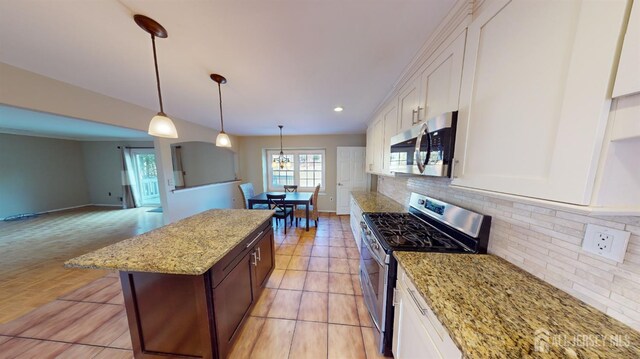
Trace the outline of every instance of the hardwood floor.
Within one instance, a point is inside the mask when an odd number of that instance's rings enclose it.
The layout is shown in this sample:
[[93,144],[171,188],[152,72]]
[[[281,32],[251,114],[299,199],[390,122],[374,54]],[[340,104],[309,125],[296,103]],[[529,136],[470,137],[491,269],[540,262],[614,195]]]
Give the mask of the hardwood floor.
[[[289,230],[286,236],[280,227],[275,232],[277,253],[275,269],[265,289],[245,324],[229,358],[268,358],[273,359],[324,358],[358,358],[367,359],[382,358],[375,350],[371,321],[363,300],[358,277],[358,252],[349,227],[349,217],[321,216],[319,227],[306,232],[301,229]],[[27,314],[6,324],[0,324],[0,358],[10,353],[8,357],[69,358],[131,358],[131,345],[119,283],[115,273],[110,273]]]
[[67,269],[63,267],[63,262],[68,259],[158,227],[162,225],[162,213],[148,213],[149,208],[142,208],[122,210],[109,207],[84,207],[77,209],[47,214],[33,219],[11,222],[0,221],[0,323],[7,322],[105,275],[106,271]]

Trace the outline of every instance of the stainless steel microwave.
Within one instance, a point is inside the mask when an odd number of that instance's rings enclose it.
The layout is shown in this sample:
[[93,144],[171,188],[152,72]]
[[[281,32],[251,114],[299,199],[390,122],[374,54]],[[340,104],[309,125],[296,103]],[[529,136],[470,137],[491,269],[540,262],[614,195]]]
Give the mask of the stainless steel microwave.
[[410,129],[391,138],[390,161],[390,172],[431,176],[447,177],[451,176],[452,165],[455,141],[455,133],[457,121],[457,111],[442,114],[415,126]]

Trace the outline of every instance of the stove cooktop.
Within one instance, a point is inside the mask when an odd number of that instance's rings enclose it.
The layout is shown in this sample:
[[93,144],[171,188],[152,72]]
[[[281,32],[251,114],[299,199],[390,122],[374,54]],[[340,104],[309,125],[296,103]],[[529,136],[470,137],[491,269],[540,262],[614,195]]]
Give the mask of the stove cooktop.
[[444,252],[459,253],[471,252],[471,251],[449,236],[412,215],[408,213],[365,213],[365,219],[376,236],[387,250]]

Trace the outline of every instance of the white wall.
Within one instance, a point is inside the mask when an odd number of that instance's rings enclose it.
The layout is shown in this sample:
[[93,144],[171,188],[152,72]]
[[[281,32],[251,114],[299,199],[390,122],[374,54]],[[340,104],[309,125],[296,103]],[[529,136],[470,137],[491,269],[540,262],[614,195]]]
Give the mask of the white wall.
[[171,210],[169,213],[169,217],[166,221],[173,222],[209,209],[216,208],[244,208],[242,198],[238,188],[240,181],[233,181],[231,182],[207,185],[195,188],[189,188],[178,190],[170,194]]
[[[2,63],[0,63],[0,103],[13,106],[98,122],[139,130],[146,131],[150,120],[158,111],[145,108],[43,76]],[[181,202],[184,198],[176,196],[170,191],[174,188],[167,183],[173,175],[170,146],[173,143],[188,141],[204,141],[214,143],[218,131],[173,117],[180,139],[154,139],[159,175],[161,200],[163,208],[164,223],[168,223],[192,213],[196,209],[204,209],[213,205],[208,198],[211,194],[209,189],[199,188],[191,190],[195,191],[191,202]],[[234,194],[228,186],[217,189],[225,192],[225,199],[233,198]],[[232,143],[238,140],[232,137]],[[171,116],[170,108],[166,111]]]
[[81,144],[76,141],[47,138],[5,134],[0,134],[0,218],[19,214],[43,212],[58,209],[84,205],[89,203],[89,195],[85,171]]

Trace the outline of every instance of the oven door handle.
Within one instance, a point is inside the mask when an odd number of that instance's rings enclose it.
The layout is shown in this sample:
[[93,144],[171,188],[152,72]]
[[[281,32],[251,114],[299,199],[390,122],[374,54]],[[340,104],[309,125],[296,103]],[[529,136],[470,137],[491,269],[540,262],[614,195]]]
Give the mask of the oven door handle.
[[375,260],[377,264],[383,267],[385,266],[385,264],[383,260],[375,255],[375,253],[371,247],[371,245],[369,241],[369,237],[365,235],[362,239],[361,241],[364,245],[364,246],[369,253],[371,258]]

